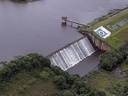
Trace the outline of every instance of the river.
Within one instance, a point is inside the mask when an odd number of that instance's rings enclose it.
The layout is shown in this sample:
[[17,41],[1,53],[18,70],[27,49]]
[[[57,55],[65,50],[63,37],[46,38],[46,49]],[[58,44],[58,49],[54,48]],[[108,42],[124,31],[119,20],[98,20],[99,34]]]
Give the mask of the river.
[[53,52],[82,37],[82,35],[77,32],[76,29],[72,28],[68,26],[64,27],[61,26],[61,18],[62,16],[66,16],[69,18],[86,24],[87,23],[93,21],[94,19],[106,14],[110,10],[118,8],[124,8],[128,4],[128,0],[42,0],[35,2],[20,4],[15,3],[11,2],[8,0],[0,0],[0,61],[7,61],[13,59],[14,56],[24,55],[33,52],[38,52],[46,56]]

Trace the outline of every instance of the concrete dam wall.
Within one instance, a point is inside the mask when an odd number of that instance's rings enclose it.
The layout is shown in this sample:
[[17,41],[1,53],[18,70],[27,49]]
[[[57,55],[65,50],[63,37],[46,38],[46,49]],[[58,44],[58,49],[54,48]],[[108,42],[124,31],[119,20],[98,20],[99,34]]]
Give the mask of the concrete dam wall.
[[105,51],[108,51],[114,50],[110,45],[105,42],[101,40],[97,37],[95,35],[94,36],[92,32],[84,31],[79,33],[82,33],[83,35],[87,35],[87,36],[93,45],[93,46],[98,48],[99,50],[107,52]]

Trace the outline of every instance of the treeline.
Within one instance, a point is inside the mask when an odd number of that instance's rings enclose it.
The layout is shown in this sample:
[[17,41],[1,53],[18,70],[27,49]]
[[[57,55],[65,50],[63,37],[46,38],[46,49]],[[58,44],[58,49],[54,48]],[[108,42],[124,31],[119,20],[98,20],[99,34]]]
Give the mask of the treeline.
[[[53,74],[49,76],[52,76],[54,84],[56,85],[56,87],[59,91],[54,92],[49,94],[51,95],[49,96],[106,96],[106,95],[103,91],[93,88],[91,88],[87,82],[82,80],[82,78],[77,75],[71,75],[64,71],[60,69],[60,68],[56,66],[52,66],[49,59],[45,58],[41,55],[36,53],[32,53],[27,55],[11,61],[8,63],[4,64],[4,66],[0,68],[0,90],[4,88],[11,79],[19,73],[24,72],[33,72],[34,69],[39,70],[44,73],[39,74],[43,78],[48,78],[49,75],[46,74]],[[37,74],[36,74],[37,77],[39,75]],[[47,69],[47,73],[46,71]]]
[[108,71],[110,71],[114,69],[119,65],[123,63],[124,61],[128,61],[128,44],[127,44],[123,46],[118,50],[109,52],[103,53],[105,54],[100,55],[99,59],[100,61],[100,67],[105,70]]
[[31,71],[36,68],[41,69],[48,67],[50,67],[50,60],[46,58],[45,58],[41,55],[36,53],[32,53],[30,54],[29,54],[20,58],[19,58],[15,60],[13,60],[8,63],[4,64],[4,66],[0,68],[0,86],[1,88],[3,84],[4,86],[4,83],[8,82],[8,80],[9,80],[15,75],[24,70],[27,71]]
[[53,80],[54,83],[56,84],[57,88],[61,90],[62,91],[58,91],[51,94],[51,96],[106,96],[105,92],[102,91],[94,88],[91,88],[89,84],[85,81],[83,81],[81,77],[78,76],[80,75],[71,75],[66,72],[63,71],[59,68],[55,66],[53,66],[52,69],[53,71],[56,75]]

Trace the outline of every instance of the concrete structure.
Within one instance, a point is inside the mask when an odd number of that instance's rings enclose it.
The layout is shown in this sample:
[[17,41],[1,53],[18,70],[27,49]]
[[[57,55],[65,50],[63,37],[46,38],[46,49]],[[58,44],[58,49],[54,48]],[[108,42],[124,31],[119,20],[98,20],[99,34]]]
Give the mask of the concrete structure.
[[91,40],[94,45],[95,46],[102,51],[109,51],[114,50],[110,45],[105,42],[101,40],[97,37],[91,32],[85,31],[79,33],[82,33],[83,35],[87,35],[90,40]]

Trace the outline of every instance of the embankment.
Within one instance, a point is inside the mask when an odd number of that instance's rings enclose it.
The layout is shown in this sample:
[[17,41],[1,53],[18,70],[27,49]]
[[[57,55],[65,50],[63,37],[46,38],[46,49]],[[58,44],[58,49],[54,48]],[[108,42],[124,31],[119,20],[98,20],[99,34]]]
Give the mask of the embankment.
[[105,42],[101,40],[97,37],[95,35],[94,36],[92,32],[86,31],[77,31],[81,33],[82,33],[82,34],[87,36],[92,44],[93,44],[93,46],[98,48],[99,50],[107,52],[105,51],[110,51],[115,49],[113,48],[108,44]]

